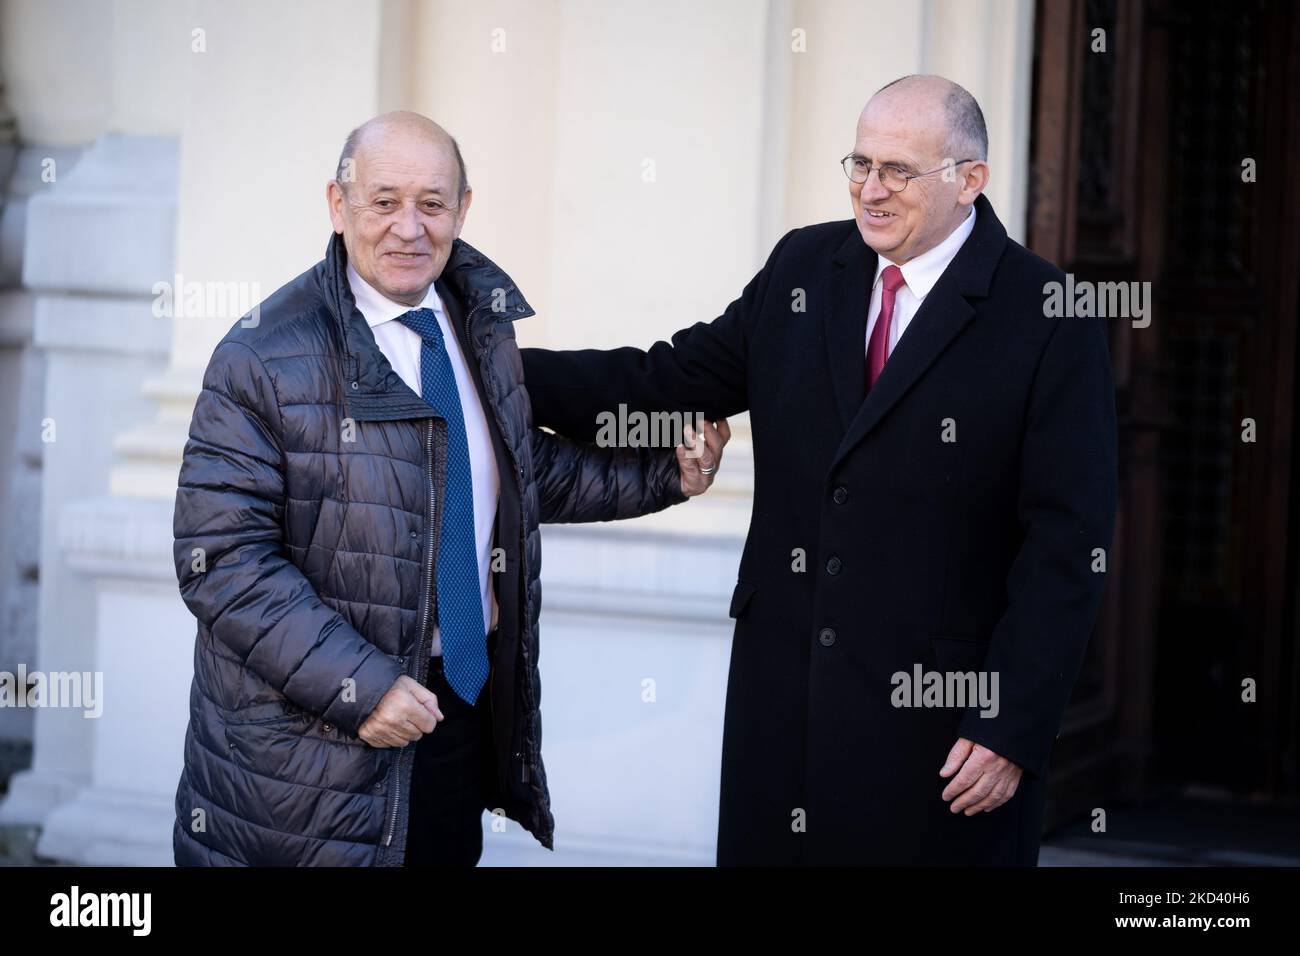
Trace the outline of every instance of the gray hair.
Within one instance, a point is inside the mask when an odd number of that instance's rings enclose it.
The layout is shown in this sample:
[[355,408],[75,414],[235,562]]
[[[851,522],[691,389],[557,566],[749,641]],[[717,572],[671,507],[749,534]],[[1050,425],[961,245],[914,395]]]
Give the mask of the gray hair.
[[[945,151],[954,159],[962,158],[987,160],[988,150],[988,135],[982,111],[977,101],[966,89],[948,79],[949,90],[943,104],[948,126],[948,133],[945,144]],[[881,88],[878,93],[896,84],[920,76],[913,74],[892,81]]]

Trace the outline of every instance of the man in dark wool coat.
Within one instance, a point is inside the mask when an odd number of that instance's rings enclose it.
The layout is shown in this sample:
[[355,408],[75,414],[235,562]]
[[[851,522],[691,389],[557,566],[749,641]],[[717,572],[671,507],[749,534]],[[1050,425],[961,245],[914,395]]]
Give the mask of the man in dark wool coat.
[[1064,273],[1010,239],[983,192],[990,174],[983,114],[969,92],[941,77],[910,75],[873,95],[858,118],[855,146],[844,159],[854,219],[794,229],[777,243],[765,265],[717,320],[693,325],[647,350],[522,352],[536,422],[575,439],[593,435],[597,413],[623,403],[636,410],[694,409],[710,418],[750,411],[755,465],[753,514],[729,612],[736,620],[726,701],[717,856],[718,864],[1037,864],[1049,756],[1097,614],[1116,507],[1116,422],[1106,332],[1100,319],[1054,316],[1045,298]]

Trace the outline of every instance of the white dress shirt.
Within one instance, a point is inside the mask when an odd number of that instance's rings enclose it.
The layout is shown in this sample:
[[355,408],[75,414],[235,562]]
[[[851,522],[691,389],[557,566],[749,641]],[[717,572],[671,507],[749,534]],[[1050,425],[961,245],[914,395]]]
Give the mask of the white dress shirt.
[[[899,266],[906,284],[896,290],[894,310],[887,343],[886,359],[890,355],[924,300],[973,230],[976,213],[972,205],[969,215],[940,243],[928,251]],[[878,264],[872,289],[864,347],[864,355],[881,308],[883,285],[881,278],[884,269],[893,263],[882,256],[878,256]]]
[[[490,570],[493,535],[499,498],[500,478],[486,415],[456,331],[451,328],[442,302],[431,283],[424,300],[417,307],[435,311],[454,374],[463,413],[472,476],[475,538],[484,622],[489,630],[496,625],[497,609]],[[421,395],[420,358],[422,340],[418,333],[396,319],[413,308],[390,300],[366,283],[349,263],[346,272],[356,304],[374,334],[376,342],[394,370],[417,395]],[[435,622],[431,648],[432,657],[442,653],[439,631]]]

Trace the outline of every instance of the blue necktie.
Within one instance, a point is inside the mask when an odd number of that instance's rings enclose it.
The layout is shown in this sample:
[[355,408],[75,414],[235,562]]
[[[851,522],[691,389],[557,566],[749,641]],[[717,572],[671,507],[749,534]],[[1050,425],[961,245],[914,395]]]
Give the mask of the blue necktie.
[[398,320],[421,336],[420,370],[422,398],[445,417],[447,425],[447,455],[441,536],[436,563],[437,587],[437,619],[442,640],[444,672],[451,687],[464,700],[473,705],[489,675],[489,667],[476,550],[472,475],[462,407],[456,381],[435,311],[422,307],[398,316]]

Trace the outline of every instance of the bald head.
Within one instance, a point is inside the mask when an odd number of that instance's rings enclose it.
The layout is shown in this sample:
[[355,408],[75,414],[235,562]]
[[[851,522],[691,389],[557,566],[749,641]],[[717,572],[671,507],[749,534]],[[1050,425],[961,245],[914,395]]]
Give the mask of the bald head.
[[938,75],[914,74],[897,79],[881,88],[869,101],[862,115],[873,109],[898,116],[910,116],[919,123],[944,131],[941,153],[954,159],[987,159],[988,145],[987,132],[982,112],[975,98],[959,84]]
[[462,200],[469,188],[464,161],[457,142],[444,128],[427,117],[411,111],[394,111],[374,117],[351,131],[345,141],[336,170],[336,178],[344,185],[351,181],[358,154],[367,149],[384,149],[404,141],[421,141],[452,151],[458,172],[458,196]]

